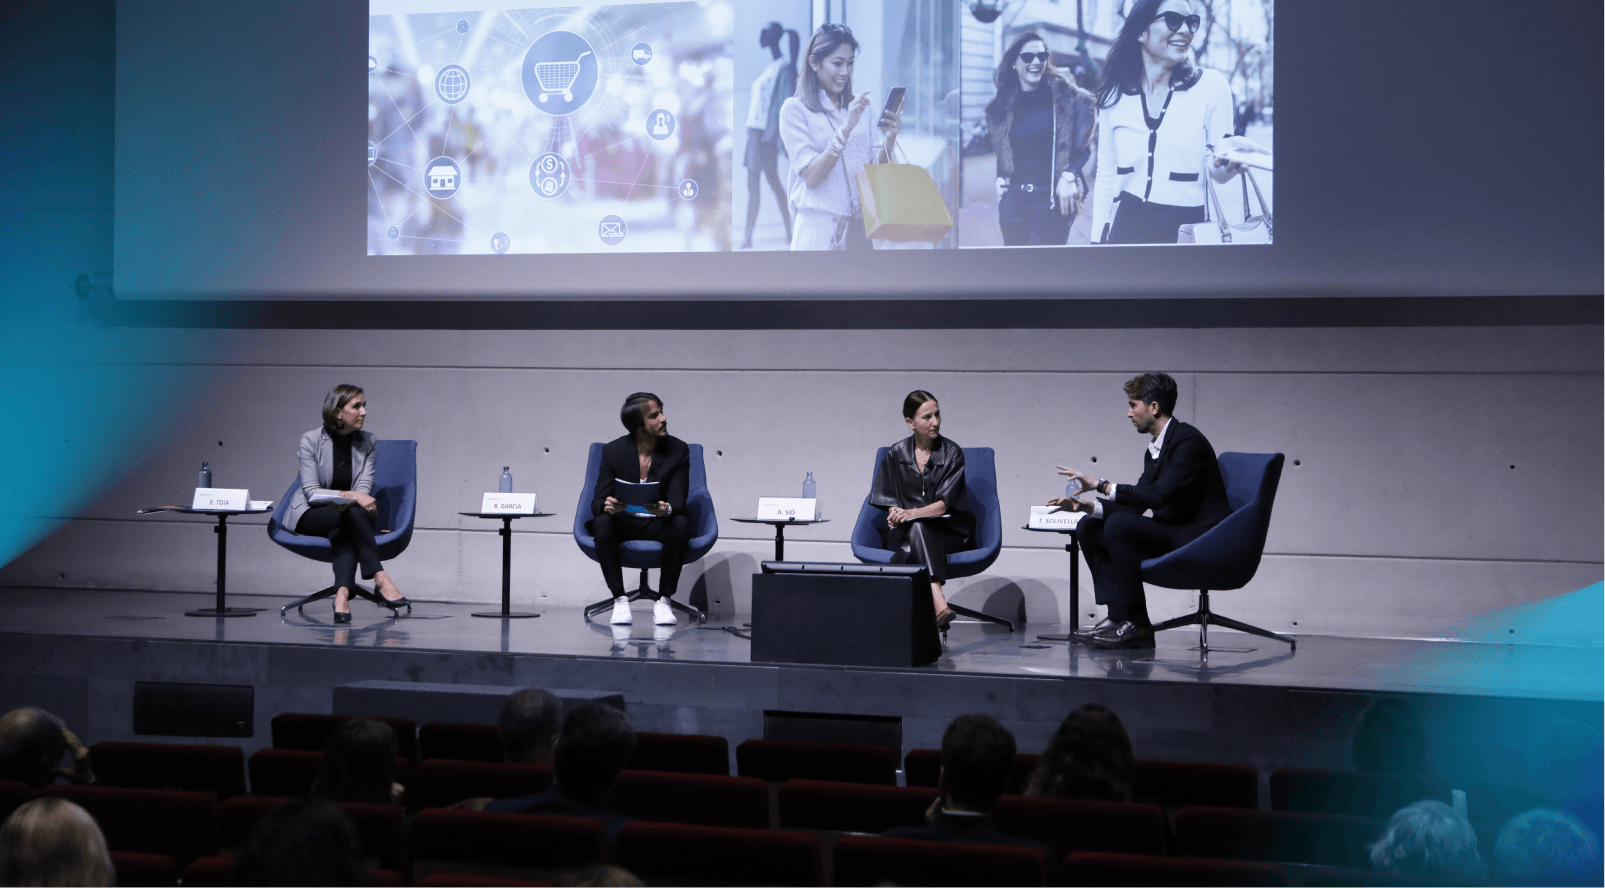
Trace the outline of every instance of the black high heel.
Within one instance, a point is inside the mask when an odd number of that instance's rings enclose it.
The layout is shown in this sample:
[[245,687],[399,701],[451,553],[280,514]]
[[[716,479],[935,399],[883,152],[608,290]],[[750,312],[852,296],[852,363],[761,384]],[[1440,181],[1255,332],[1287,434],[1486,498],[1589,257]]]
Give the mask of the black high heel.
[[380,600],[381,606],[391,609],[392,617],[397,616],[397,612],[403,607],[406,607],[409,616],[412,608],[412,603],[405,595],[393,601],[384,598],[381,593]]
[[[349,611],[343,613],[336,610],[333,613],[334,617],[334,621],[336,624],[345,623],[350,623],[352,620],[352,615]],[[348,601],[348,608],[349,606],[349,599]]]

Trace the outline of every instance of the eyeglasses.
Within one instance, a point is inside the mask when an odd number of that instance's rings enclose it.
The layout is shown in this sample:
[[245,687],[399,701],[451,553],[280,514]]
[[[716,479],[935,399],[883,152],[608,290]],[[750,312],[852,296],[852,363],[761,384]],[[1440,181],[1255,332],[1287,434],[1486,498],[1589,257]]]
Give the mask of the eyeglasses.
[[1155,21],[1163,20],[1166,28],[1172,32],[1180,31],[1184,24],[1192,32],[1197,32],[1201,24],[1201,16],[1197,14],[1184,15],[1180,13],[1168,11],[1160,13],[1155,16]]
[[1044,51],[1036,53],[1026,52],[1022,52],[1018,54],[1017,58],[1026,64],[1031,64],[1039,60],[1045,63],[1049,61],[1051,57],[1049,52]]

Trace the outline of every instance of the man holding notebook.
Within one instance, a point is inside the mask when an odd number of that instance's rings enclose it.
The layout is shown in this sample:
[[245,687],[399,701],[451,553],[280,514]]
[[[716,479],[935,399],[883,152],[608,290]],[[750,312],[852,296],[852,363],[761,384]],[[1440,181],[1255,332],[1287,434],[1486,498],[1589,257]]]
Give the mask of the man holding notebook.
[[663,545],[660,586],[654,606],[654,624],[671,625],[677,622],[668,600],[675,592],[691,536],[686,510],[691,451],[684,441],[669,435],[661,399],[649,392],[637,392],[628,396],[619,414],[628,434],[605,444],[595,484],[591,518],[586,525],[595,538],[597,557],[607,586],[615,601],[611,624],[630,624],[633,619],[622,577],[619,545],[628,540],[653,540]]

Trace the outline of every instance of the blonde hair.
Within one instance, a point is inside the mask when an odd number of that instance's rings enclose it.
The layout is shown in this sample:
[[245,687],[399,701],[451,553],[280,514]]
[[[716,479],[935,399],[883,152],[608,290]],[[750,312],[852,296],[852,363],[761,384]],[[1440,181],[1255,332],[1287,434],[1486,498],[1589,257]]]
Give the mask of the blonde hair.
[[103,834],[89,812],[61,797],[46,797],[30,801],[17,808],[0,827],[0,885],[21,886],[59,886],[116,885],[115,873]]

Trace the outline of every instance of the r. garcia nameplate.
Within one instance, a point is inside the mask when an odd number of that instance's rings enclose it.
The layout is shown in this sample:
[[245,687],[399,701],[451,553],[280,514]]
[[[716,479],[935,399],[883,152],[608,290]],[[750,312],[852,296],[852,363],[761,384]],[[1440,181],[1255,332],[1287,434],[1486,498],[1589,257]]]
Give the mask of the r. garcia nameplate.
[[481,513],[486,515],[495,514],[518,515],[534,515],[537,511],[536,505],[537,497],[536,493],[492,493],[488,492],[483,494]]
[[1032,529],[1053,530],[1061,530],[1066,531],[1075,529],[1086,513],[1061,510],[1054,506],[1032,506],[1028,527]]

